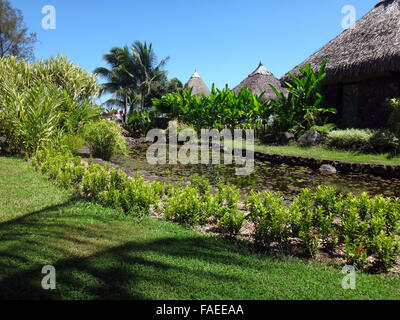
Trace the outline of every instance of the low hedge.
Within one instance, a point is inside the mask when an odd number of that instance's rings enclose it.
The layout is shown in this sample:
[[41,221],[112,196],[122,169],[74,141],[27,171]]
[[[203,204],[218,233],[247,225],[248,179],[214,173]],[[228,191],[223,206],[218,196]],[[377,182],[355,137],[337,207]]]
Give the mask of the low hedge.
[[314,194],[308,189],[303,189],[300,195],[288,206],[279,194],[271,192],[260,193],[252,192],[245,197],[246,211],[239,206],[240,191],[237,187],[221,182],[214,191],[208,181],[198,176],[191,177],[191,185],[185,186],[183,182],[173,186],[167,182],[148,182],[138,175],[133,178],[127,176],[123,171],[111,168],[109,164],[102,166],[91,161],[85,163],[78,157],[41,151],[31,159],[32,164],[61,186],[70,190],[76,195],[103,205],[118,209],[134,217],[140,218],[150,214],[152,205],[169,220],[188,225],[201,225],[214,221],[219,232],[230,237],[235,237],[241,230],[245,221],[251,221],[255,227],[252,236],[257,243],[267,248],[276,245],[282,247],[291,245],[289,238],[298,238],[305,254],[313,257],[321,247],[333,255],[338,248],[344,250],[346,262],[360,268],[369,265],[383,271],[390,269],[395,263],[400,254],[399,232],[400,228],[400,199],[377,196],[371,199],[366,193],[357,198],[351,194],[345,195],[338,193],[331,187],[318,187]]

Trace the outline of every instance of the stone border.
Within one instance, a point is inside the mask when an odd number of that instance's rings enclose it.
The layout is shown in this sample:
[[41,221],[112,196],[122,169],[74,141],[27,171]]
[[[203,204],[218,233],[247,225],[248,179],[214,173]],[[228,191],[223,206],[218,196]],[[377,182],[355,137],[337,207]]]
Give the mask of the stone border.
[[[254,159],[263,162],[270,162],[274,164],[286,164],[292,166],[296,166],[307,167],[315,170],[319,169],[323,165],[332,165],[338,172],[345,173],[354,173],[371,174],[376,176],[394,178],[400,178],[400,165],[380,164],[362,163],[358,163],[342,161],[328,160],[308,158],[297,156],[290,156],[266,153],[258,152],[254,152]],[[235,149],[227,147],[221,146],[221,152],[230,151],[234,152]],[[246,150],[242,150],[243,157],[246,153]]]

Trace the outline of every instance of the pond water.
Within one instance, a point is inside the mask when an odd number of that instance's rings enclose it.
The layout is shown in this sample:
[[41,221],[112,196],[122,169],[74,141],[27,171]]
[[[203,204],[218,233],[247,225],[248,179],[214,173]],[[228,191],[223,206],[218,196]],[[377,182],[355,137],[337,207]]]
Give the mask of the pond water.
[[340,192],[359,194],[366,192],[371,195],[381,194],[390,197],[400,197],[400,179],[392,178],[382,178],[371,175],[355,173],[347,174],[338,174],[331,176],[323,176],[317,171],[303,167],[292,167],[285,165],[276,165],[266,162],[255,162],[255,169],[251,175],[247,176],[239,176],[235,175],[235,165],[166,165],[151,165],[147,162],[146,155],[147,146],[143,145],[139,145],[131,150],[129,156],[112,160],[115,163],[128,169],[135,170],[165,178],[169,176],[171,181],[176,181],[187,178],[197,173],[205,177],[213,184],[217,183],[220,178],[237,186],[246,192],[251,189],[261,191],[267,190],[278,191],[286,198],[291,198],[298,193],[303,188],[315,189],[318,185],[324,185],[333,187]]

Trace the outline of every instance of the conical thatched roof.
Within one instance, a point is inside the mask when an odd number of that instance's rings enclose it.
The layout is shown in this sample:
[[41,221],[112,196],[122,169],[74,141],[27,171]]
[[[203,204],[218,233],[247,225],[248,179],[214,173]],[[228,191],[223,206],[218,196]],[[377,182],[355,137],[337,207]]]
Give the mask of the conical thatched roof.
[[[329,59],[326,68],[328,82],[337,82],[345,79],[356,78],[368,74],[395,71],[400,71],[400,0],[386,0],[378,3],[375,8],[358,21],[350,28],[346,30],[298,66],[289,72],[298,76],[298,68],[304,68],[308,62],[316,71],[324,60]],[[291,80],[287,73],[281,80],[285,81]]]
[[196,95],[200,97],[203,92],[206,96],[209,96],[211,92],[210,91],[207,86],[204,82],[196,70],[194,73],[186,84],[185,87],[186,88],[192,87],[192,96]]
[[237,93],[245,86],[251,90],[253,94],[260,94],[263,92],[265,92],[261,100],[264,101],[268,99],[277,99],[276,95],[270,86],[271,83],[278,91],[286,91],[286,89],[282,88],[279,80],[269,71],[265,67],[261,61],[256,70],[253,72],[244,80],[237,86],[233,90]]

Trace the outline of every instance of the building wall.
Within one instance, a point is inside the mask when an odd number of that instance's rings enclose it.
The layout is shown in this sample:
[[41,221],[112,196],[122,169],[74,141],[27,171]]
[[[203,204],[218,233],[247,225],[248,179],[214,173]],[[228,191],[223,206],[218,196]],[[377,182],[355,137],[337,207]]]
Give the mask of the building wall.
[[[384,127],[387,123],[388,118],[390,114],[390,110],[386,104],[387,98],[391,98],[400,97],[400,72],[388,75],[382,76],[351,82],[349,80],[349,84],[357,84],[358,88],[358,105],[357,122],[351,125],[358,127],[366,127],[371,128]],[[335,120],[340,123],[343,112],[342,106],[343,96],[343,91],[344,83],[326,85],[323,89],[323,93],[325,96],[326,102],[326,106],[331,107],[335,107],[338,111],[338,113]]]

